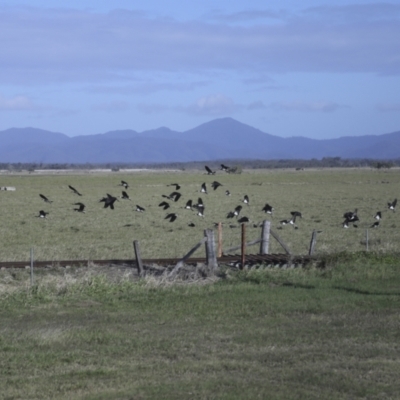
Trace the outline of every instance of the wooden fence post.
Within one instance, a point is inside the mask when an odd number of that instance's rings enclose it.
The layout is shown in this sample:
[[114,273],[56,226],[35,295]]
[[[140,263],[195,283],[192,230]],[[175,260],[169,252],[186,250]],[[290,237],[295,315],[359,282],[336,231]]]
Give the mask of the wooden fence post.
[[144,271],[140,253],[139,244],[139,243],[136,239],[133,243],[135,254],[138,271],[139,277],[143,277],[144,275]]
[[314,229],[312,233],[312,235],[310,243],[309,252],[309,256],[311,256],[313,255],[316,243],[317,233],[315,229]]
[[290,250],[280,237],[278,236],[276,232],[271,229],[270,230],[270,234],[275,238],[285,251],[288,255],[291,255],[291,251]]
[[208,238],[205,244],[206,248],[206,252],[207,264],[211,273],[213,274],[218,266],[216,254],[214,234],[214,231],[211,229],[207,229],[204,231],[204,235]]
[[261,238],[260,251],[260,255],[264,255],[269,253],[269,247],[270,229],[270,225],[271,225],[270,221],[266,220],[263,221]]
[[30,283],[32,287],[34,283],[34,268],[33,270],[34,264],[34,257],[33,248],[31,248],[30,251]]
[[241,226],[241,262],[240,269],[243,270],[244,268],[245,262],[246,244],[246,234],[245,236],[246,230],[246,225],[243,223]]
[[222,224],[220,221],[218,224],[218,256],[219,258],[222,257]]

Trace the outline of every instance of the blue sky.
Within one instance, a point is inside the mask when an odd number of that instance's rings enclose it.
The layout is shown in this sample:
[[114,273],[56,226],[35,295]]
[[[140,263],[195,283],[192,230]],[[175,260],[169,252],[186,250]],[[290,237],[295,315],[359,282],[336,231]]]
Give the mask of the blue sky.
[[387,133],[400,130],[400,1],[375,2],[354,0],[298,1],[219,0],[196,2],[148,0],[144,2],[121,0],[106,1],[72,0],[63,2],[42,0],[20,1],[0,1],[0,129],[30,126],[64,133],[71,136],[101,133],[118,129],[133,129],[139,132],[164,126],[181,132],[216,118],[231,117],[271,134],[283,137],[302,136],[319,139]]

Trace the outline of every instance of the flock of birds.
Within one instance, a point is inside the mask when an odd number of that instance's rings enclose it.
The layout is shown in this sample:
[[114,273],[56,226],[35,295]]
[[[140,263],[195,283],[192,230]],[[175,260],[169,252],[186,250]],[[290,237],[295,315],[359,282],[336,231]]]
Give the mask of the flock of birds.
[[[161,209],[165,211],[170,209],[172,203],[176,203],[182,198],[181,185],[177,183],[173,183],[166,186],[174,187],[174,191],[168,195],[162,194],[163,199],[158,205]],[[199,217],[205,217],[205,206],[202,197],[198,197],[197,202],[191,199],[187,200],[183,208],[187,210],[195,211]],[[250,219],[246,216],[241,215],[244,206],[240,204],[226,214],[226,218],[235,220],[240,224],[249,223]],[[349,226],[358,227],[359,218],[357,212],[357,208],[353,211],[345,212],[343,216],[344,220],[342,224],[343,228],[348,228]],[[303,217],[301,211],[290,211],[291,217],[279,221],[281,226],[290,225],[297,229],[296,219]],[[98,201],[104,204],[103,208],[108,208],[114,210],[115,203],[120,200],[116,197],[108,193]],[[127,182],[122,180],[119,185],[124,188],[119,199],[132,201],[127,191],[130,185]],[[172,223],[179,219],[179,214],[175,212],[168,212],[164,219]],[[378,227],[382,218],[382,211],[377,211],[374,217],[375,221],[370,227],[374,229]],[[82,202],[75,202],[73,211],[81,213],[85,213],[85,204]],[[270,204],[266,203],[261,211],[272,216],[274,209]],[[387,203],[387,209],[395,212],[397,202],[397,198],[393,201]],[[210,185],[213,191],[215,191],[224,185],[219,182],[214,180]],[[208,194],[207,182],[201,184],[199,192],[205,195]],[[50,213],[41,209],[36,217],[40,218],[46,218]],[[250,199],[246,193],[240,201],[249,207]],[[205,165],[206,175],[215,175],[216,171]],[[68,185],[69,189],[77,196],[83,196],[75,187]],[[53,202],[46,195],[39,194],[42,200],[49,204]],[[136,203],[135,211],[143,213],[147,210]],[[230,172],[231,168],[221,163],[220,171]],[[230,190],[225,190],[225,196],[231,196]],[[196,226],[193,222],[189,222],[187,226],[192,227]],[[262,223],[254,223],[254,227],[260,226]],[[229,224],[229,227],[235,227],[238,225]]]

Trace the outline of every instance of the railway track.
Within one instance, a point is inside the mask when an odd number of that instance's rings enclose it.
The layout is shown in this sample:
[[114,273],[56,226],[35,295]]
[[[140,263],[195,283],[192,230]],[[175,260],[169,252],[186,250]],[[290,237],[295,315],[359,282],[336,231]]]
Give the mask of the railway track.
[[[311,257],[307,256],[289,256],[285,254],[250,255],[250,254],[245,256],[245,265],[252,266],[256,265],[285,266],[291,265],[295,267],[305,265],[311,261]],[[132,259],[110,259],[106,260],[78,260],[34,261],[34,268],[58,267],[75,266],[98,265],[102,266],[113,265],[129,266],[136,267],[136,260]],[[143,265],[151,265],[168,266],[175,265],[181,260],[177,258],[160,258],[156,259],[142,259]],[[217,258],[218,264],[238,266],[241,264],[241,255],[224,255]],[[15,268],[25,268],[30,267],[31,261],[9,261],[7,262],[0,262],[0,269]],[[206,263],[206,257],[192,258],[186,260],[185,264],[191,264]]]

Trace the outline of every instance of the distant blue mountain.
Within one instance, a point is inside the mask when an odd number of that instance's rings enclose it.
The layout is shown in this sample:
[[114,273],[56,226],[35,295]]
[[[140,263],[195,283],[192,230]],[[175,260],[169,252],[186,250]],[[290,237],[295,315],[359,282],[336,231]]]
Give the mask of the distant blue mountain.
[[85,163],[124,163],[208,161],[226,159],[305,159],[329,157],[384,159],[400,159],[400,131],[387,134],[337,138],[339,139],[319,140],[300,137],[283,138],[269,134],[230,118],[216,119],[184,132],[173,131],[166,127],[140,132],[132,130],[122,130],[112,131],[101,134],[71,137],[64,134],[33,128],[12,128],[0,132],[0,162]]

